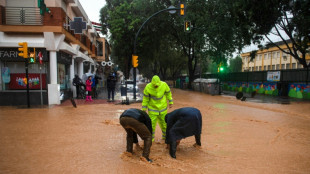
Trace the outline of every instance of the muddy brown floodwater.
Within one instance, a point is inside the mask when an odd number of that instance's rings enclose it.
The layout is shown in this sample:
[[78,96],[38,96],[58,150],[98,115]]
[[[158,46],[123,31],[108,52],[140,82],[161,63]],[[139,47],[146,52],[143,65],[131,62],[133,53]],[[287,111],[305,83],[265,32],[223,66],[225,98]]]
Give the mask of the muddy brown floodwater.
[[170,157],[164,143],[160,140],[161,134],[159,127],[157,127],[155,141],[152,146],[150,157],[154,162],[150,164],[140,159],[142,149],[135,148],[133,155],[125,153],[126,145],[126,135],[119,123],[119,115],[128,108],[141,108],[141,102],[129,105],[97,104],[80,105],[76,108],[68,105],[39,109],[21,109],[14,107],[0,107],[0,174],[7,174],[14,173],[21,174],[85,174],[114,173],[218,173],[275,174],[298,173],[310,174],[310,103],[292,103],[288,105],[241,102],[233,97],[221,96],[212,96],[202,93],[172,89],[173,98],[175,103],[173,109],[190,106],[198,108],[201,112],[203,117],[202,138],[202,148],[193,147],[194,137],[183,139],[178,147],[175,160]]

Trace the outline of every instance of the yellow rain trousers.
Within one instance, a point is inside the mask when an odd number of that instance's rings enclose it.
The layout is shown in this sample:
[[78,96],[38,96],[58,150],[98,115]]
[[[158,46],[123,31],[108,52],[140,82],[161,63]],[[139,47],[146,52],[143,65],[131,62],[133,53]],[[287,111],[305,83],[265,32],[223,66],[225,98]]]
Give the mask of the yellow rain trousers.
[[147,84],[144,90],[144,93],[142,105],[142,110],[144,111],[148,110],[148,113],[150,118],[152,122],[152,126],[153,132],[152,137],[152,141],[154,141],[155,137],[155,131],[157,123],[158,120],[159,124],[159,125],[162,131],[162,140],[163,138],[165,141],[166,136],[166,128],[167,126],[165,120],[165,116],[167,113],[167,100],[169,100],[169,104],[173,104],[173,101],[171,92],[169,87],[166,82],[160,81],[161,80],[156,74],[152,79],[151,83]]

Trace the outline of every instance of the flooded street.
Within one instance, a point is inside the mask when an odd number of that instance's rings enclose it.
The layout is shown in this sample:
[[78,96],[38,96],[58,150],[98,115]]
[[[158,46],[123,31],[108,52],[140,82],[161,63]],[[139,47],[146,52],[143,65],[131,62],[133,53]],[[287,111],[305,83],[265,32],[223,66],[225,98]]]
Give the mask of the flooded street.
[[[261,174],[310,173],[310,103],[292,103],[288,105],[244,102],[237,100],[232,96],[213,96],[206,94],[176,89],[172,89],[173,98],[175,103],[171,111],[181,107],[196,107],[201,111],[203,120],[202,133],[202,148],[193,147],[195,140],[193,136],[182,140],[176,152],[177,159],[171,159],[165,144],[160,140],[161,134],[159,126],[156,130],[156,137],[151,149],[150,159],[154,160],[151,164],[140,159],[143,150],[135,148],[133,155],[125,153],[126,147],[126,133],[119,123],[119,115],[128,108],[141,108],[141,102],[128,105],[116,105],[111,103],[79,105],[75,108],[70,105],[55,106],[50,108],[42,108],[22,109],[14,107],[0,107],[0,173],[6,174],[15,173],[31,174],[38,173],[50,174],[61,173],[67,174],[128,173],[218,173],[254,173]],[[144,143],[140,141],[140,146]]]

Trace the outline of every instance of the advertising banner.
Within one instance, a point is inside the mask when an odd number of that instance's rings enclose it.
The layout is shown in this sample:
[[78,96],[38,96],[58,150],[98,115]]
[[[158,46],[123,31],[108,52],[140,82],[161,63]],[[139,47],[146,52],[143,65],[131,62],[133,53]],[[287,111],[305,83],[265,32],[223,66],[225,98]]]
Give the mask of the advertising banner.
[[[10,90],[15,89],[27,89],[27,85],[26,74],[24,73],[14,73],[16,74],[11,73],[10,75],[11,79],[9,84],[9,88]],[[28,74],[29,79],[28,80],[29,85],[29,89],[40,89],[40,74],[38,73],[30,73],[32,74]],[[42,89],[46,89],[46,74],[42,74]]]
[[267,74],[267,81],[272,82],[276,82],[280,81],[280,71],[268,71]]

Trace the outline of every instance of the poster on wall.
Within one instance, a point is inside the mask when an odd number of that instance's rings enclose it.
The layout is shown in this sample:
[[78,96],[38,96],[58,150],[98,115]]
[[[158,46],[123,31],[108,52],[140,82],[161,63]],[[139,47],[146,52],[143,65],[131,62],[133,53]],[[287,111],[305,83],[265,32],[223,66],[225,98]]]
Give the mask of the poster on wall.
[[276,82],[280,81],[280,71],[268,71],[267,74],[267,81],[272,82]]
[[58,81],[60,85],[61,90],[62,89],[65,89],[65,65],[63,64],[58,64]]
[[3,67],[2,72],[2,79],[4,83],[9,83],[10,81],[10,71],[8,67]]
[[[27,89],[27,85],[26,74],[24,73],[13,73],[15,74],[11,74],[11,80],[9,84],[9,88],[10,90],[15,89]],[[33,73],[29,74],[28,73],[28,77],[29,89],[40,89],[40,74],[38,73],[31,74]],[[42,89],[46,89],[46,74],[42,74]]]

